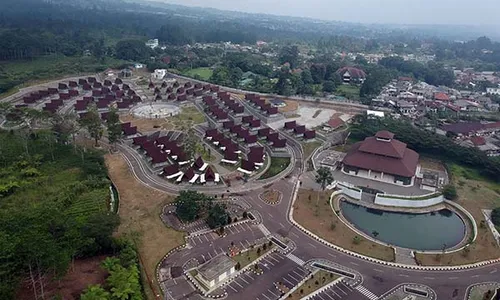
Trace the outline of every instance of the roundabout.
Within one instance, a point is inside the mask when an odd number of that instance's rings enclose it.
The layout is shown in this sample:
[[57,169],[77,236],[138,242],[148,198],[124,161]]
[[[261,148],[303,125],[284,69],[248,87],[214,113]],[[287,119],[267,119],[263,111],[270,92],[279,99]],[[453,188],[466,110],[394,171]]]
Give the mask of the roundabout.
[[130,112],[134,116],[138,118],[153,119],[172,117],[178,115],[181,111],[179,107],[175,105],[167,104],[162,104],[153,103],[149,104],[145,104],[134,107]]

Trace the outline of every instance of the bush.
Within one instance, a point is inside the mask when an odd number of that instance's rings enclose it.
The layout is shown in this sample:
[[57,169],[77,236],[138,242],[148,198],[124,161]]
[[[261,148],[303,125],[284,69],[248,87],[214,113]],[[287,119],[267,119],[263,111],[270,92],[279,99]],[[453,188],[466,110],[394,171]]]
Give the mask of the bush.
[[498,207],[493,210],[491,214],[491,219],[494,225],[496,226],[500,226],[500,207]]
[[456,200],[458,197],[456,189],[454,185],[450,184],[449,184],[445,186],[443,190],[443,195],[446,199],[451,200]]

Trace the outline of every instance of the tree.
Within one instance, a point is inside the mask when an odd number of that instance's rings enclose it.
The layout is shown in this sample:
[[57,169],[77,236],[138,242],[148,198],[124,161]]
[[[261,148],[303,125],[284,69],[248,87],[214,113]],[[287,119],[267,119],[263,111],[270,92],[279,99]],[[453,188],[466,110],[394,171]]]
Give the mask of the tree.
[[226,208],[224,204],[217,203],[209,210],[207,219],[206,221],[208,226],[213,229],[213,228],[217,228],[228,224],[228,219],[229,221],[230,217],[226,210]]
[[143,41],[139,40],[134,40],[121,40],[116,44],[115,49],[116,57],[120,59],[135,61],[143,61],[147,59],[151,56],[151,49],[147,47]]
[[103,133],[103,130],[100,115],[97,109],[96,105],[91,105],[88,110],[87,114],[84,118],[80,119],[80,123],[82,127],[86,128],[92,138],[94,139],[95,143],[95,147],[99,147],[99,141],[102,137]]
[[108,139],[110,144],[114,147],[115,147],[117,141],[121,138],[122,134],[122,130],[117,108],[113,107],[109,109],[109,112],[107,118],[107,124]]
[[491,217],[492,223],[496,226],[500,226],[500,207],[493,209],[492,214],[491,212]]
[[322,83],[325,78],[326,72],[326,66],[323,64],[313,64],[310,69],[310,70],[312,77],[313,80],[315,84],[319,84]]
[[109,292],[108,292],[103,288],[99,285],[89,285],[85,290],[79,299],[84,300],[107,300],[111,298]]
[[[326,167],[320,167],[317,171],[317,173],[315,179],[316,183],[320,184],[321,187],[323,191],[327,188],[325,187],[329,185],[334,181],[334,178],[332,174],[330,169]],[[317,201],[316,205],[318,205],[319,197],[319,193],[318,195]]]
[[457,193],[455,186],[452,184],[447,184],[443,189],[443,194],[446,199],[451,200],[456,200],[458,196]]
[[335,91],[336,87],[334,82],[330,80],[328,80],[323,83],[323,91],[329,93],[331,93]]
[[312,84],[314,82],[312,77],[311,72],[309,69],[306,69],[302,71],[301,76],[302,82],[306,85]]
[[299,62],[299,50],[297,46],[295,45],[289,45],[284,47],[283,47],[280,52],[279,57],[280,64],[290,63],[290,68],[292,69],[296,68]]
[[184,150],[186,154],[187,157],[195,157],[199,147],[199,140],[194,131],[193,128],[188,128],[184,143]]
[[188,191],[182,190],[177,198],[175,202],[176,206],[176,213],[179,218],[183,221],[187,222],[191,222],[195,220],[198,216],[201,210],[203,200],[206,200],[207,197],[204,195],[195,191]]
[[330,169],[326,167],[320,167],[317,171],[316,178],[315,176],[316,183],[320,184],[321,187],[323,191],[327,188],[325,187],[329,185],[334,181],[334,178],[332,174]]

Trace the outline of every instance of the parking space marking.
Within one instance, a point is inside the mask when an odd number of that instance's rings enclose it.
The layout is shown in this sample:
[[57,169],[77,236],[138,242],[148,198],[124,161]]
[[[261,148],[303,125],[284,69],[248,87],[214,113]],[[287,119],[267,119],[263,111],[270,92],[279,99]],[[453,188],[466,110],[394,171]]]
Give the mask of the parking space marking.
[[346,295],[348,294],[341,288],[339,287],[342,285],[339,285],[337,286],[340,291]]
[[252,230],[252,229],[248,223],[245,223],[245,225],[246,225],[248,230]]
[[295,284],[289,281],[288,279],[284,278],[284,282],[285,281],[291,285],[291,287],[290,288],[294,286]]
[[271,300],[271,298],[270,298],[264,293],[261,295],[264,296],[266,299]]
[[303,273],[302,275],[294,270],[292,272],[296,274],[298,277],[299,275],[299,278],[303,277]]
[[209,251],[207,254],[208,255],[211,260],[212,258],[212,256]]
[[328,297],[329,298],[334,300],[335,299],[331,296],[325,291],[324,295]]
[[272,290],[268,289],[269,293],[276,297],[280,295],[274,293]]
[[272,269],[266,265],[268,264],[262,264],[262,266],[269,270]]
[[233,285],[228,285],[228,287],[229,287],[235,291],[236,292],[238,292],[238,290],[237,290],[233,287],[231,286]]
[[244,273],[244,275],[249,277],[251,279],[249,280],[253,280],[255,279],[251,276],[250,275],[249,273]]
[[332,292],[337,296],[340,298],[342,297],[337,293],[336,293],[334,289],[333,288],[331,291]]
[[243,286],[239,284],[239,282],[238,281],[234,281],[234,283],[238,285],[238,287],[239,285],[241,289],[242,288],[243,290]]
[[354,289],[349,286],[342,282],[341,282],[343,286],[345,286],[346,287],[348,291],[352,291]]
[[[297,281],[300,281],[300,279],[295,278],[291,273],[287,275],[291,276],[290,277]],[[299,278],[300,278],[300,277],[299,276]]]
[[266,259],[268,258],[264,258],[261,260],[265,261],[272,266],[273,266],[275,265],[271,262]]
[[281,261],[279,260],[272,255],[271,255],[266,258],[268,258],[272,259],[278,263],[279,262]]
[[250,283],[247,281],[242,277],[239,278],[248,285]]
[[203,237],[207,240],[205,241],[209,242],[209,240],[206,235],[203,235]]

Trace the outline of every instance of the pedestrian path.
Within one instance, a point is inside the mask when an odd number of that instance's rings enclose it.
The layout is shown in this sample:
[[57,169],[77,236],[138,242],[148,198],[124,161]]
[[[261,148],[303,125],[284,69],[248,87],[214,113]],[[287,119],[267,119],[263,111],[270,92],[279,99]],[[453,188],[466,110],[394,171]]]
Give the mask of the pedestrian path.
[[373,293],[363,286],[361,285],[359,285],[355,287],[356,290],[371,300],[377,300],[379,297]]
[[271,235],[271,233],[263,224],[259,224],[258,227],[262,232],[265,236]]
[[288,258],[299,265],[301,265],[301,266],[305,264],[305,262],[304,261],[293,254],[291,253],[290,253],[285,256]]

